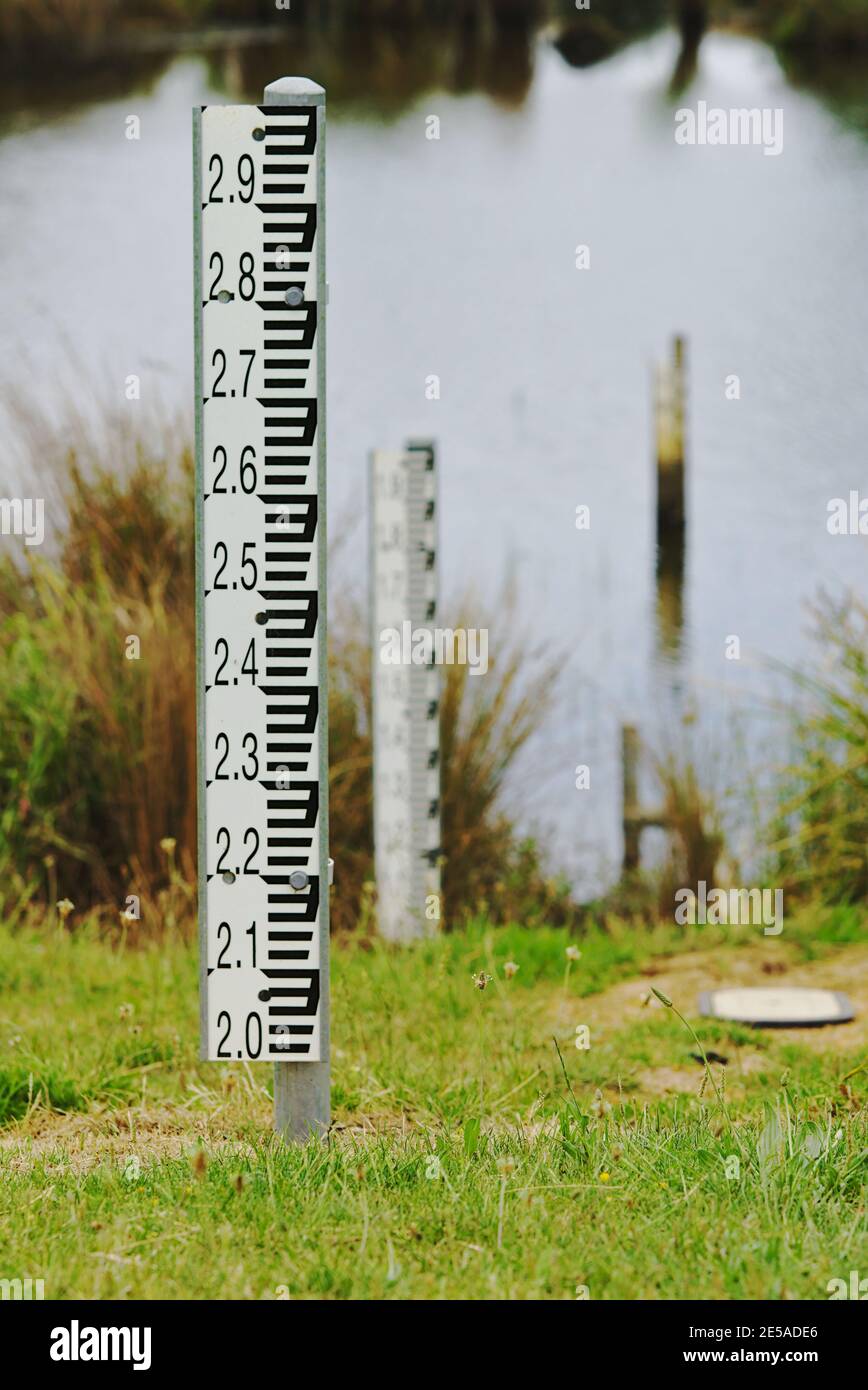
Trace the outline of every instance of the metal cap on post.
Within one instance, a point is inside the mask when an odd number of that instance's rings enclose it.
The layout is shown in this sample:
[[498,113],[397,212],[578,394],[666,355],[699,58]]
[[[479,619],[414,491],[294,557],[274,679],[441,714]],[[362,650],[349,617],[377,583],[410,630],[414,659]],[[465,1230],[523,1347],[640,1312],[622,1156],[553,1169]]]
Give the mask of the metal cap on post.
[[288,76],[276,80],[264,87],[264,106],[288,105],[295,106],[306,104],[313,105],[325,105],[325,94],[323,87],[309,79],[297,76]]

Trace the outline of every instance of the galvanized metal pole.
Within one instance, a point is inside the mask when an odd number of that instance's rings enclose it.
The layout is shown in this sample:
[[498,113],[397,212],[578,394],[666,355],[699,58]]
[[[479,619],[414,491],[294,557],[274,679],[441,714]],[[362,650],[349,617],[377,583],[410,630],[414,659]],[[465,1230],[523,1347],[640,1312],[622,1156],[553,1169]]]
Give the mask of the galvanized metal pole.
[[[325,90],[307,79],[288,77],[267,85],[264,92],[265,115],[295,112],[303,119],[315,108],[314,147],[305,149],[306,165],[302,190],[304,216],[313,215],[313,231],[308,264],[300,271],[305,303],[312,304],[314,319],[316,426],[309,464],[316,467],[318,607],[317,640],[318,672],[319,833],[318,872],[321,889],[318,914],[320,1002],[319,1006],[320,1060],[308,1062],[277,1061],[274,1073],[274,1126],[287,1141],[303,1142],[313,1135],[326,1136],[330,1123],[329,889],[327,680],[326,409],[326,358],[325,325],[327,297],[325,262]],[[285,157],[280,135],[274,131],[275,157],[279,164]],[[275,183],[282,184],[295,178],[275,172]],[[270,158],[266,125],[266,160]]]
[[197,431],[197,634],[202,1055],[215,1060],[275,1060],[275,1128],[288,1139],[299,1141],[326,1131],[329,1123],[328,810],[325,483],[324,91],[307,79],[287,78],[268,86],[262,106],[208,106],[194,113],[194,150]]

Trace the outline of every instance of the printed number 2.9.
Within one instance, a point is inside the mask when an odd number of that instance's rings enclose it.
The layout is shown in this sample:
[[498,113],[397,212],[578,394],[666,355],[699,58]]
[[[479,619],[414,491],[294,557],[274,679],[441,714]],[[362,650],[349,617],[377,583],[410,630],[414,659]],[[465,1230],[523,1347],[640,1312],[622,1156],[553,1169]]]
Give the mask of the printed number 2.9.
[[[254,194],[255,173],[252,158],[247,154],[242,154],[239,158],[237,168],[238,200],[246,205],[252,201]],[[213,177],[207,200],[207,204],[219,204],[225,201],[222,193],[218,193],[224,173],[223,157],[215,153],[210,158],[208,168]],[[235,195],[230,193],[227,198],[230,202],[234,201]]]

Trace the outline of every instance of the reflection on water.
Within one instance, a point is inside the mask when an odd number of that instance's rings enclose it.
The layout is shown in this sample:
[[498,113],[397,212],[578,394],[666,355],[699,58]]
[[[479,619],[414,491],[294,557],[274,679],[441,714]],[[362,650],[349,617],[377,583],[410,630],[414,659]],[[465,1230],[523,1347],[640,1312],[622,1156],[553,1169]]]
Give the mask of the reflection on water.
[[681,656],[684,632],[685,539],[683,533],[658,543],[656,567],[657,604],[656,602],[658,650],[661,659],[672,664],[677,664]]
[[[205,62],[207,87],[227,102],[255,101],[276,73],[306,73],[327,89],[331,111],[356,112],[385,119],[396,117],[426,91],[481,92],[506,106],[521,106],[531,86],[535,26],[529,20],[502,27],[482,23],[434,24],[418,21],[406,27],[329,25],[301,26],[287,39],[282,31],[242,30],[201,36],[181,49],[197,52]],[[157,46],[144,43],[124,47],[122,56],[110,49],[71,69],[64,60],[40,64],[39,79],[11,72],[0,88],[0,117],[7,125],[94,101],[102,101],[148,89],[179,60],[178,43],[167,46],[168,37]]]
[[[37,25],[38,45],[21,51],[9,41],[0,56],[0,129],[149,88],[184,53],[199,53],[207,62],[209,87],[228,101],[256,100],[275,72],[306,72],[328,89],[331,110],[353,108],[386,118],[400,114],[426,92],[483,93],[510,107],[523,104],[533,81],[534,55],[541,33],[569,66],[584,70],[609,59],[621,49],[673,21],[679,37],[667,90],[673,97],[687,89],[695,77],[708,24],[708,0],[608,0],[604,12],[589,9],[577,14],[571,0],[453,0],[450,4],[393,11],[373,4],[302,6],[280,14],[278,23],[270,22],[271,5],[264,6],[265,20],[253,1],[238,0],[236,25],[191,32],[139,26],[83,36],[76,21],[72,43],[51,33],[51,24]],[[814,91],[850,125],[868,131],[868,51],[840,42],[837,46],[777,50],[790,83]],[[739,16],[747,24],[761,24],[764,15],[742,11]]]
[[676,66],[669,87],[670,95],[677,96],[688,88],[696,75],[700,45],[707,28],[708,18],[705,0],[679,0],[677,7],[681,46]]
[[[441,89],[456,93],[480,91],[508,104],[520,103],[528,92],[536,37],[543,29],[568,63],[581,68],[605,60],[626,44],[660,27],[670,11],[668,0],[607,0],[604,12],[589,7],[579,14],[571,0],[403,0],[395,6],[374,0],[319,0],[318,5],[301,4],[275,14],[267,0],[236,0],[227,14],[235,22],[190,34],[160,26],[140,3],[151,23],[136,23],[133,12],[121,13],[119,26],[102,34],[98,25],[84,26],[87,9],[63,28],[63,9],[26,29],[25,22],[0,31],[7,43],[0,51],[0,69],[6,90],[0,96],[10,111],[27,105],[28,82],[38,102],[43,102],[46,87],[62,88],[67,99],[91,83],[94,98],[109,93],[120,72],[132,82],[148,65],[169,63],[182,50],[208,54],[211,85],[233,100],[254,99],[276,72],[305,72],[327,88],[332,106],[357,105],[385,115],[398,113],[425,91]],[[671,0],[689,47],[706,0]]]
[[[301,48],[240,44],[170,59],[152,55],[88,96],[53,85],[51,103],[22,97],[0,143],[0,274],[5,310],[0,338],[0,384],[52,401],[61,383],[94,382],[120,413],[126,375],[139,373],[145,398],[191,408],[190,107],[205,101],[259,99],[261,87],[285,69],[306,71],[329,86],[329,462],[332,523],[360,519],[343,559],[351,583],[364,571],[365,453],[423,433],[439,440],[444,592],[456,594],[471,581],[491,597],[509,572],[536,634],[568,656],[561,714],[537,738],[525,812],[558,827],[551,843],[593,885],[604,861],[618,862],[619,724],[634,722],[653,740],[656,721],[694,701],[709,726],[702,743],[712,756],[736,711],[748,709],[754,748],[767,737],[758,700],[769,692],[758,657],[804,658],[805,604],[821,584],[864,583],[864,541],[827,535],[826,502],[860,484],[868,422],[861,353],[865,322],[868,153],[863,140],[805,86],[790,86],[770,50],[748,39],[712,34],[701,43],[696,74],[684,95],[667,95],[684,51],[675,31],[663,31],[589,67],[572,67],[550,42],[473,27],[432,42],[371,33],[345,52],[312,29]],[[649,371],[677,328],[690,342],[686,548],[673,555],[655,547],[654,436]],[[673,140],[673,107],[702,98],[715,105],[784,108],[784,154],[772,160],[754,148],[679,148]],[[593,802],[573,786],[576,763],[592,766]],[[141,117],[142,140],[123,138],[128,114]],[[728,635],[740,635],[742,661],[724,659]],[[425,140],[425,117],[439,115],[441,140]],[[590,246],[590,270],[576,270],[576,245]],[[425,379],[440,375],[440,401],[426,400]],[[726,399],[723,382],[736,372],[741,398]],[[579,504],[590,507],[590,530],[574,527]]]

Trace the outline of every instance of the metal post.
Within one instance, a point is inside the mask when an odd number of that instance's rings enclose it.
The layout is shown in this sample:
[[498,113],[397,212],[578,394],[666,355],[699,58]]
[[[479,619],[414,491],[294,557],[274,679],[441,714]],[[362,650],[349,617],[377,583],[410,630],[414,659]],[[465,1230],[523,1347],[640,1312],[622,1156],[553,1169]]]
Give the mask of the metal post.
[[200,917],[203,1055],[211,1059],[275,1060],[275,1127],[285,1138],[300,1141],[328,1130],[329,1118],[328,865],[326,642],[324,157],[325,93],[306,78],[284,78],[266,88],[263,106],[208,106],[194,113],[196,246],[197,406],[197,595]]
[[436,493],[435,448],[430,441],[410,441],[402,454],[375,450],[371,457],[371,590],[374,729],[374,831],[379,931],[386,939],[405,942],[436,932],[440,921],[440,793],[439,726],[440,674],[435,647],[437,590]]

